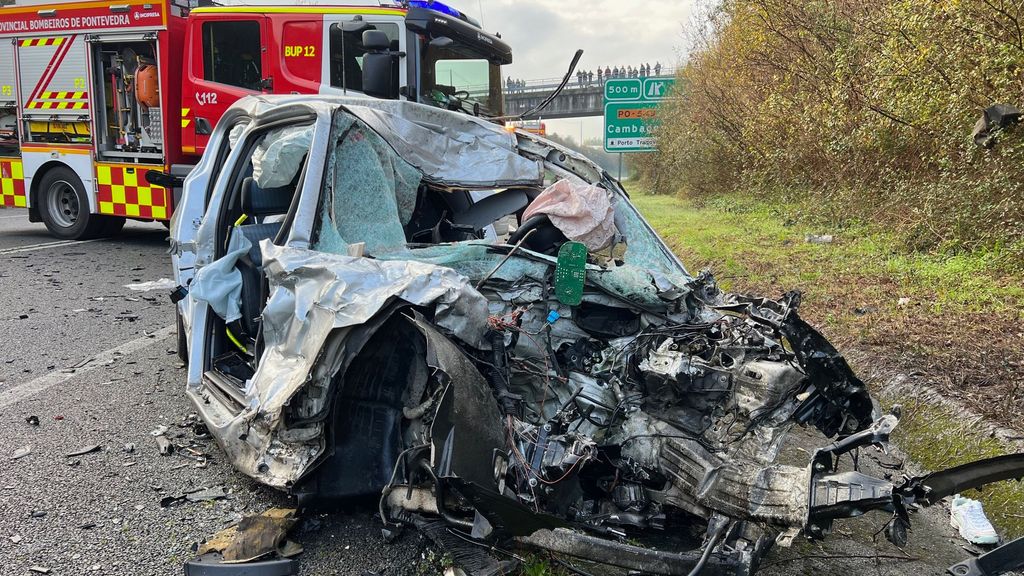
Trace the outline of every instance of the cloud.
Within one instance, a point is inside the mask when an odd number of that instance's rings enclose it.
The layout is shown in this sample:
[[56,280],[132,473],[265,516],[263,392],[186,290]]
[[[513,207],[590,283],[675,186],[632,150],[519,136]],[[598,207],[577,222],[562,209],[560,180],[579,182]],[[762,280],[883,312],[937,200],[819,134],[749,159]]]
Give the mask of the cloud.
[[484,0],[478,2],[459,0],[450,3],[469,14],[479,17],[481,4],[483,27],[489,31],[499,33],[513,47],[514,61],[505,74],[526,79],[559,77],[563,75],[574,51],[579,47],[586,51],[579,68],[593,70],[598,67],[661,62],[665,66],[674,66],[678,58],[677,50],[683,45],[683,27],[690,17],[695,0]]

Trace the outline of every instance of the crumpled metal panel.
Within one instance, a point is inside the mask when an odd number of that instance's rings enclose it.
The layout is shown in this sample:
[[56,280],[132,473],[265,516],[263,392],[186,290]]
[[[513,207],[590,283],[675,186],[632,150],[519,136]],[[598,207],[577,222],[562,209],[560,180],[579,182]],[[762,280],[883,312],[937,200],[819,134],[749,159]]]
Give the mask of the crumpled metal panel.
[[300,430],[289,430],[287,436],[279,434],[283,408],[306,383],[327,337],[335,330],[364,324],[396,298],[421,306],[435,305],[434,323],[462,340],[482,347],[487,327],[487,302],[466,278],[449,268],[408,261],[389,262],[325,254],[321,252],[277,246],[265,240],[260,244],[271,295],[262,317],[266,349],[256,373],[247,384],[245,394],[249,406],[237,415],[227,414],[218,403],[203,403],[201,390],[189,389],[189,394],[234,465],[243,472],[273,487],[284,488],[298,479],[323,451],[321,425],[312,425],[304,435]]
[[394,102],[392,106],[367,106],[351,105],[345,108],[361,119],[385,139],[398,152],[399,156],[423,172],[425,179],[436,183],[469,188],[481,188],[520,185],[540,185],[543,181],[543,164],[538,160],[525,158],[517,153],[515,136],[505,132],[500,127],[463,115],[457,115],[432,107],[405,102]]

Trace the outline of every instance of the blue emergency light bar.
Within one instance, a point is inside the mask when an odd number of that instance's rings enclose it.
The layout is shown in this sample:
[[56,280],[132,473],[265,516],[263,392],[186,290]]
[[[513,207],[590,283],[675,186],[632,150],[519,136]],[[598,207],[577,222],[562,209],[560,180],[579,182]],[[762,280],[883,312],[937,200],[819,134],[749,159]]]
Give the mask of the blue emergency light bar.
[[455,18],[463,19],[462,13],[451,7],[440,2],[437,2],[433,0],[409,0],[407,4],[411,7],[415,7],[424,8],[451,16]]

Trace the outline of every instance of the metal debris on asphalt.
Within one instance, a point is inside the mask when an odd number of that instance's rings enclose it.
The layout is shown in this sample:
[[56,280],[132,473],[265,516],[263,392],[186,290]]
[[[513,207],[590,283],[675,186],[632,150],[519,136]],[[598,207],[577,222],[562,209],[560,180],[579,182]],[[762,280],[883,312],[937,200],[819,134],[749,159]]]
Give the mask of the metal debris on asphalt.
[[29,455],[32,451],[32,447],[29,445],[21,447],[15,450],[11,457],[11,460],[17,460],[25,456]]
[[28,571],[39,574],[51,574],[51,570],[48,568],[40,566],[31,566]]
[[140,292],[145,292],[161,290],[165,290],[169,291],[174,289],[177,285],[174,280],[166,278],[162,278],[157,280],[145,282],[127,284],[123,286],[130,290]]
[[168,456],[174,453],[174,446],[168,438],[164,435],[160,435],[155,438],[158,448],[159,452],[161,456]]
[[284,558],[294,557],[303,551],[301,545],[287,540],[287,535],[297,522],[296,509],[272,508],[259,515],[246,517],[237,524],[220,531],[198,548],[197,553],[201,556],[212,553],[221,553],[224,563],[239,563],[250,562],[275,554]]
[[160,506],[166,508],[178,504],[188,502],[194,503],[197,502],[206,502],[224,499],[228,495],[223,486],[216,486],[208,488],[195,490],[190,492],[186,492],[175,496],[169,496],[165,497],[160,500]]
[[208,488],[187,493],[184,495],[187,500],[191,502],[197,502],[219,500],[227,497],[227,493],[222,485]]
[[38,416],[32,415],[31,415],[25,418],[27,423],[33,426],[39,426],[40,422]]
[[101,445],[86,445],[72,452],[66,454],[65,456],[70,457],[80,456],[99,451],[101,450]]

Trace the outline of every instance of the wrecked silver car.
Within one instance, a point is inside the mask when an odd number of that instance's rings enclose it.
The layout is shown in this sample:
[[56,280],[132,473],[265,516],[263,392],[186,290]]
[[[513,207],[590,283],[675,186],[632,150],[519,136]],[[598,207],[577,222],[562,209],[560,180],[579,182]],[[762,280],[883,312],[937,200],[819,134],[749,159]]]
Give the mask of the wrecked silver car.
[[[839,457],[866,445],[885,445],[899,415],[882,413],[834,346],[798,316],[799,293],[774,300],[721,293],[710,274],[691,275],[632,206],[620,184],[585,158],[539,138],[466,115],[406,102],[259,96],[239,101],[216,128],[205,157],[189,178],[172,226],[172,249],[184,299],[178,305],[188,346],[188,395],[231,462],[240,471],[311,506],[354,497],[377,499],[386,530],[413,525],[448,549],[470,573],[493,573],[507,568],[486,552],[516,543],[653,574],[752,573],[772,543],[826,536],[834,520],[881,509],[893,516],[887,535],[898,544],[905,542],[910,504],[930,504],[958,490],[1023,474],[1024,456],[1007,456],[921,478],[891,481],[837,468]],[[780,464],[777,455],[795,425],[817,428],[822,447],[801,465]]]

